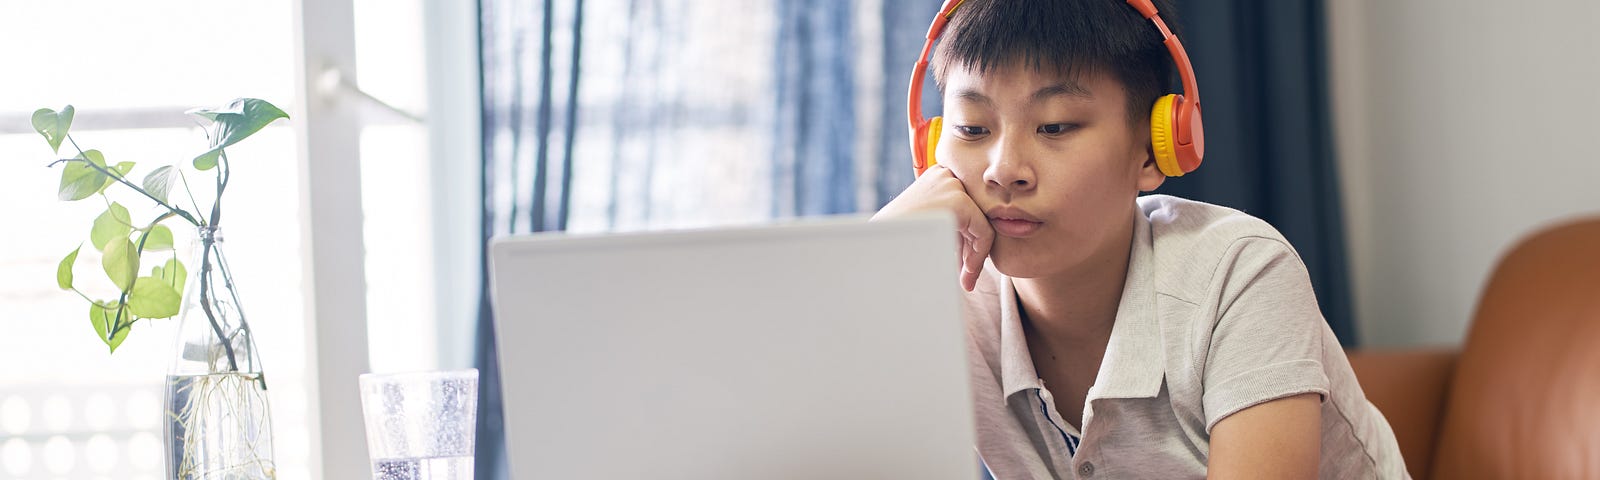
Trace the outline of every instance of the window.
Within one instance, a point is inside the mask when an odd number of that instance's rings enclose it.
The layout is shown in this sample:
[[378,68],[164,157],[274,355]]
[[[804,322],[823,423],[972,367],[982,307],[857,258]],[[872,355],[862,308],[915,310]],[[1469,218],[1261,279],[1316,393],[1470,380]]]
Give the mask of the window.
[[359,141],[366,263],[369,358],[373,371],[407,371],[435,369],[439,361],[433,337],[418,332],[432,332],[435,307],[431,256],[433,252],[431,191],[426,103],[426,75],[424,61],[423,14],[421,0],[355,0],[355,41],[359,89],[372,98],[360,97],[366,105]]
[[[204,135],[182,111],[246,96],[268,99],[304,123],[297,74],[326,66],[298,58],[297,43],[317,51],[354,48],[358,81],[315,93],[353,115],[360,134],[349,139],[360,151],[362,195],[359,202],[316,204],[307,212],[302,200],[322,178],[317,162],[336,162],[337,156],[312,143],[310,168],[299,157],[304,139],[294,123],[279,122],[229,150],[237,169],[226,196],[225,245],[269,375],[275,458],[280,478],[346,478],[367,462],[347,440],[361,439],[361,415],[317,397],[318,377],[331,375],[333,384],[355,386],[354,371],[368,366],[368,357],[311,359],[330,324],[354,323],[335,319],[314,325],[307,319],[321,313],[306,290],[316,273],[307,268],[307,235],[364,235],[366,294],[353,302],[365,306],[371,328],[350,335],[369,342],[372,370],[390,371],[466,367],[477,298],[477,106],[476,11],[470,3],[378,0],[233,2],[178,0],[156,3],[80,0],[9,4],[0,19],[0,43],[38,47],[0,49],[0,62],[9,68],[0,102],[0,162],[6,181],[0,201],[0,391],[0,478],[161,479],[161,382],[171,360],[177,319],[141,322],[113,356],[93,336],[82,300],[55,287],[55,265],[81,240],[104,205],[93,199],[67,203],[54,200],[60,169],[45,168],[53,154],[28,121],[34,108],[76,106],[72,135],[83,147],[102,150],[111,161],[136,161],[135,178],[159,166],[185,161],[204,148]],[[361,228],[310,230],[308,220],[329,210],[365,218]],[[335,22],[301,28],[297,17],[324,20],[342,8],[354,8],[353,37]],[[107,191],[141,218],[150,219],[149,202],[114,187]],[[102,275],[81,255],[76,276],[85,284]],[[200,204],[210,205],[203,188],[194,189]],[[320,409],[326,431],[311,421]]]
[[[138,161],[134,176],[193,157],[204,148],[205,136],[182,112],[191,107],[220,105],[237,96],[261,97],[287,109],[295,104],[292,8],[288,2],[222,2],[182,0],[154,4],[108,0],[12,3],[0,18],[0,42],[42,48],[6,48],[0,58],[7,67],[6,95],[0,97],[0,152],[7,181],[0,193],[0,216],[7,223],[0,244],[0,401],[0,478],[155,479],[163,477],[160,413],[162,379],[171,360],[177,319],[141,322],[114,355],[93,337],[83,300],[54,286],[55,264],[79,242],[104,204],[93,198],[71,203],[54,200],[60,168],[45,168],[53,154],[40,136],[31,130],[29,119],[33,109],[73,104],[78,112],[71,132],[81,147],[102,150],[110,161]],[[300,252],[299,172],[294,131],[280,122],[230,150],[237,172],[230,184],[223,225],[228,256],[236,271],[245,310],[253,317],[263,361],[274,381],[270,390],[276,463],[283,478],[311,478],[309,443],[305,316]],[[114,187],[107,192],[139,218],[152,219],[149,202]],[[98,277],[96,266],[80,260],[77,277],[85,284]],[[187,232],[171,223],[181,246]]]

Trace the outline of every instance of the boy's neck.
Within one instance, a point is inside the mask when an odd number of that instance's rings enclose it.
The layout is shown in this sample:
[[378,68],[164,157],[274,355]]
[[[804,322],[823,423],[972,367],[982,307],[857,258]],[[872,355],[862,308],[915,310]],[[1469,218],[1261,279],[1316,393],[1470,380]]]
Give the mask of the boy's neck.
[[1130,256],[1133,231],[1131,212],[1123,229],[1125,234],[1110,239],[1095,252],[1078,268],[1047,277],[1031,278],[1016,278],[1012,280],[1018,297],[1020,310],[1026,320],[1025,329],[1042,337],[1038,339],[1060,347],[1074,347],[1086,344],[1103,343],[1108,340],[1115,320],[1126,278]]

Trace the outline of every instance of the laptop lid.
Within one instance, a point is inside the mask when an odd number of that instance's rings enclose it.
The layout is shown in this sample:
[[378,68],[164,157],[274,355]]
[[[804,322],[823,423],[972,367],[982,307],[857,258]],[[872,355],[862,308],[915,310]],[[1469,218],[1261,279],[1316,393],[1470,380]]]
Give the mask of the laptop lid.
[[599,235],[542,234],[499,238],[491,246],[491,270],[509,461],[513,478],[868,478],[971,479],[976,473],[964,330],[960,314],[953,221],[945,215],[866,223],[863,218],[837,218],[752,227]]

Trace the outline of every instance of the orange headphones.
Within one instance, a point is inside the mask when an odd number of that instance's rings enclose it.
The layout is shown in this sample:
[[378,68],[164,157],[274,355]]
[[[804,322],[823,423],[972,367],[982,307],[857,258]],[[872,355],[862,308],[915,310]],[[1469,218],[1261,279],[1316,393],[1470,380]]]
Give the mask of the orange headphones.
[[[1192,65],[1182,45],[1159,16],[1156,8],[1151,0],[1125,0],[1145,18],[1152,21],[1162,35],[1164,43],[1176,64],[1185,94],[1166,94],[1156,100],[1151,115],[1152,148],[1159,171],[1169,176],[1181,176],[1196,169],[1201,163],[1204,149],[1203,128],[1198,90]],[[921,95],[932,47],[956,9],[965,0],[946,0],[927,31],[926,42],[913,71],[908,98],[908,114],[915,171],[918,176],[935,163],[935,150],[943,127],[942,117],[924,118],[921,111]]]

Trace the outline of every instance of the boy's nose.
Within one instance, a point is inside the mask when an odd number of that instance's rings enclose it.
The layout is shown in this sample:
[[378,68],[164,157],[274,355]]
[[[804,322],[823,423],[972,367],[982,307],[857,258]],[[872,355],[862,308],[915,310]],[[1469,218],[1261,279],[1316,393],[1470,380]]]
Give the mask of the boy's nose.
[[1002,141],[997,146],[997,151],[983,175],[986,183],[1009,191],[1013,193],[1030,190],[1035,187],[1036,181],[1032,167],[1021,157],[1026,154],[1021,149]]

